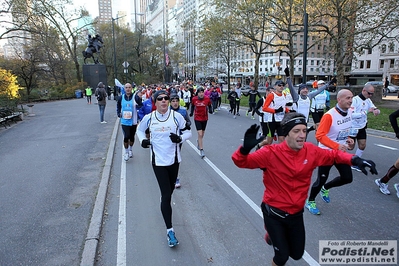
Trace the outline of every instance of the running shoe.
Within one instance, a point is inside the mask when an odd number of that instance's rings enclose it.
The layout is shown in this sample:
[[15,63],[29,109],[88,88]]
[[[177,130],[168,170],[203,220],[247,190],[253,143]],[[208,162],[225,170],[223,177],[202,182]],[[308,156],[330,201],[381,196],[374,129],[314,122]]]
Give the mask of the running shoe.
[[322,198],[324,202],[329,203],[330,203],[329,190],[325,189],[323,185],[323,187],[322,187],[320,192],[321,198]]
[[388,189],[388,184],[384,183],[381,182],[380,179],[376,179],[375,182],[375,183],[379,188],[381,192],[382,193],[386,195],[390,195],[390,191]]
[[178,240],[176,239],[174,231],[169,231],[167,234],[167,238],[169,247],[173,247],[179,244]]
[[234,115],[233,118],[236,119],[236,115]]
[[179,179],[179,178],[176,179],[175,188],[180,188],[181,186]]
[[247,117],[249,113],[249,112],[247,109],[246,114]]
[[356,171],[361,172],[361,169],[357,166],[351,166],[351,169]]
[[399,183],[395,183],[394,186],[395,189],[397,193],[397,197],[399,198]]
[[253,116],[250,118],[253,120],[256,118]]
[[132,151],[130,149],[128,152],[129,158],[132,158],[133,156]]
[[203,159],[205,156],[205,154],[203,149],[201,149],[200,151],[200,155]]
[[315,201],[308,201],[307,199],[305,206],[310,212],[311,213],[315,215],[319,215],[320,213],[319,209],[316,206],[316,205]]
[[267,231],[265,235],[265,240],[268,245],[272,245],[272,242],[270,237]]
[[240,116],[239,112],[237,112],[237,116]]
[[124,160],[127,161],[129,160],[129,153],[126,152],[124,155]]
[[106,124],[107,122],[106,121],[102,121],[101,124]]

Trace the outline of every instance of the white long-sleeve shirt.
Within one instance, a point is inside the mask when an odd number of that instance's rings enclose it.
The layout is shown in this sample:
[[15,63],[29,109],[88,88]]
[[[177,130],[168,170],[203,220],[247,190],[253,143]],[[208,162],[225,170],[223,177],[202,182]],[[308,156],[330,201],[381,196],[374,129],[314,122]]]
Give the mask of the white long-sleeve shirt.
[[151,147],[153,154],[153,162],[157,166],[168,166],[174,164],[176,160],[180,163],[181,159],[180,149],[178,143],[173,143],[170,138],[170,133],[174,133],[181,136],[183,142],[191,137],[191,130],[184,130],[180,135],[180,130],[185,128],[186,122],[183,116],[179,113],[169,109],[165,114],[162,114],[157,111],[154,111],[144,116],[137,128],[137,134],[140,144],[146,137],[145,130],[149,127]]

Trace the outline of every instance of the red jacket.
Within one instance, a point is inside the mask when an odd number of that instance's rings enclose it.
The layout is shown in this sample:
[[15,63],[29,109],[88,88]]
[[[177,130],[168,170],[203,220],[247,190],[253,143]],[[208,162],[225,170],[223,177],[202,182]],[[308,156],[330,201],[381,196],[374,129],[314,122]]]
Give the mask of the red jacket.
[[253,169],[257,168],[266,169],[263,173],[263,181],[265,188],[262,202],[291,214],[295,214],[303,209],[308,195],[313,170],[320,165],[331,165],[335,163],[351,165],[351,159],[354,155],[336,150],[328,150],[320,148],[311,143],[306,142],[300,151],[295,151],[288,147],[286,141],[281,143],[265,146],[258,150],[247,155],[242,155],[239,148],[233,153],[232,158],[237,167],[244,168]]
[[195,96],[192,100],[192,106],[191,113],[192,115],[194,111],[194,120],[199,121],[207,121],[208,119],[208,109],[211,105],[211,101],[209,97],[205,96],[202,99],[197,96]]

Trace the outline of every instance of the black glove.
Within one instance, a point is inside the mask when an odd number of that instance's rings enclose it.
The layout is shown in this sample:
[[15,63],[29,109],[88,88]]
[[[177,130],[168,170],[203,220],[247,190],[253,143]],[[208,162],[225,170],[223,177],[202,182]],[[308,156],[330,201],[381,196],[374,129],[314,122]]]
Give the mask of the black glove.
[[281,105],[278,109],[275,109],[275,113],[279,113],[284,111],[284,109]]
[[143,139],[141,143],[141,146],[144,148],[149,148],[149,147],[151,144],[149,139]]
[[182,129],[182,131],[189,130],[191,130],[191,126],[186,124],[185,128]]
[[288,66],[284,69],[285,76],[286,75],[288,78],[290,75],[290,74]]
[[193,115],[193,113],[190,113],[189,116],[192,117]]
[[256,137],[260,127],[259,125],[254,124],[245,132],[243,144],[241,148],[240,147],[240,152],[245,155],[249,154],[250,150],[255,147],[258,143],[262,141],[264,137],[261,137],[257,139]]
[[182,140],[182,138],[178,135],[174,133],[170,133],[170,136],[169,136],[172,142],[175,143],[180,143]]
[[371,175],[372,174],[378,175],[378,172],[377,172],[375,163],[373,161],[364,159],[357,156],[353,156],[351,160],[352,165],[359,167],[362,172],[366,175],[368,174],[366,168],[367,167],[369,167],[370,171]]
[[286,106],[292,106],[293,104],[293,102],[288,102],[287,101]]
[[121,117],[121,113],[118,113],[117,115],[120,119]]
[[150,132],[149,128],[148,127],[145,131],[145,134],[149,134]]

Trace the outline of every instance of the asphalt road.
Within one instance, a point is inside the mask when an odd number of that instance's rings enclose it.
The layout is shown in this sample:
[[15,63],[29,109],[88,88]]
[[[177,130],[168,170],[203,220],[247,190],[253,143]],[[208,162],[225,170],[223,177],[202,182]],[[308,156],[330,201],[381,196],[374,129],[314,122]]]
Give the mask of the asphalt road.
[[[90,265],[81,263],[86,257],[87,261],[96,255],[96,265],[269,265],[274,251],[263,241],[264,231],[259,206],[263,194],[262,174],[260,170],[238,169],[231,160],[231,155],[240,144],[245,130],[254,122],[241,111],[241,116],[234,120],[224,108],[215,115],[211,115],[206,132],[204,146],[207,157],[201,160],[195,146],[196,133],[193,129],[193,137],[183,145],[183,160],[180,171],[182,186],[173,196],[173,222],[180,245],[173,249],[167,247],[165,229],[159,207],[159,189],[150,164],[149,151],[135,144],[133,159],[126,163],[122,161],[122,135],[115,114],[115,101],[109,101],[105,118],[108,124],[100,124],[97,104],[87,105],[84,99],[34,104],[35,117],[28,117],[7,129],[0,129],[0,200],[1,204],[0,227],[0,265]],[[287,265],[318,265],[319,240],[397,240],[399,222],[397,209],[399,201],[392,186],[399,178],[395,177],[390,183],[391,196],[382,195],[374,183],[375,176],[365,175],[355,172],[352,184],[331,190],[332,203],[326,204],[317,198],[317,202],[322,214],[316,217],[305,210],[305,223],[307,231],[306,257],[298,262],[289,260]],[[363,157],[373,159],[376,163],[381,177],[397,158],[398,141],[390,134],[370,130],[367,147]],[[96,208],[100,195],[106,197],[106,208]],[[89,237],[92,226],[102,231],[100,237]],[[308,141],[315,142],[312,133]],[[331,177],[337,174],[333,169]],[[104,210],[104,217],[98,217]]]
[[[263,187],[261,170],[252,170],[238,169],[231,160],[231,155],[241,143],[244,132],[254,122],[241,111],[241,116],[234,120],[224,107],[219,113],[210,116],[204,140],[205,159],[201,159],[195,146],[196,133],[193,129],[193,137],[183,145],[183,159],[180,170],[182,187],[173,193],[173,224],[180,243],[178,247],[172,249],[167,246],[165,228],[159,208],[159,189],[150,164],[150,157],[148,149],[143,149],[136,143],[134,147],[134,157],[126,163],[122,159],[122,140],[120,131],[116,144],[102,232],[96,265],[269,265],[273,256],[272,247],[265,245],[263,223],[259,206],[262,198]],[[399,200],[396,196],[393,184],[399,177],[395,177],[390,183],[391,196],[382,195],[374,182],[375,176],[354,172],[354,180],[352,184],[332,189],[330,193],[332,201],[330,204],[323,203],[319,197],[316,201],[322,214],[316,217],[305,210],[306,239],[306,255],[299,261],[288,260],[287,265],[318,265],[319,253],[319,240],[397,240],[399,236],[397,229],[399,225],[399,215],[397,211]],[[398,140],[383,132],[370,131],[366,150],[363,157],[373,159],[376,163],[381,177],[398,157]],[[337,176],[337,171],[333,168],[329,178]],[[314,142],[314,133],[309,135],[309,141]],[[317,171],[312,175],[315,180]]]
[[116,118],[115,113],[115,101],[109,102],[105,112],[108,124],[100,124],[99,113],[97,104],[87,105],[85,99],[75,99],[71,100],[42,103],[36,103],[32,109],[36,116],[28,117],[6,129],[0,128],[0,200],[1,204],[0,221],[0,266],[27,265],[79,265],[93,207],[101,178],[101,174],[106,157],[111,135]]

